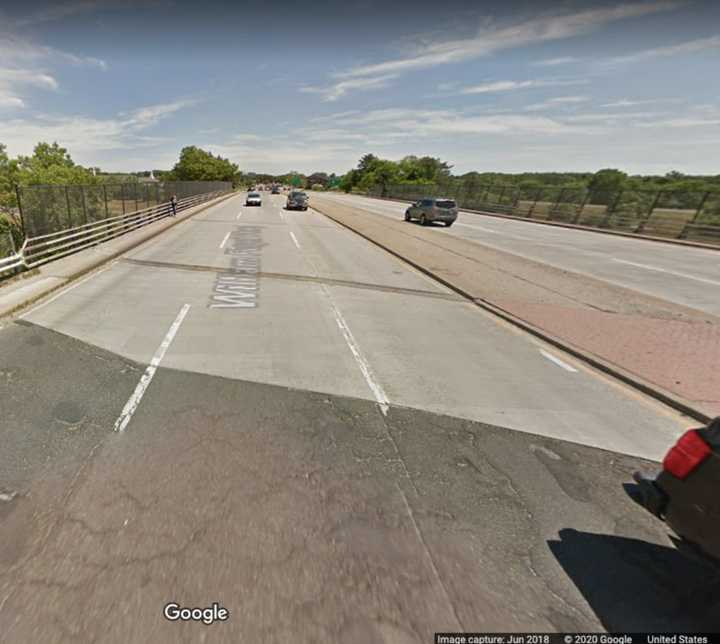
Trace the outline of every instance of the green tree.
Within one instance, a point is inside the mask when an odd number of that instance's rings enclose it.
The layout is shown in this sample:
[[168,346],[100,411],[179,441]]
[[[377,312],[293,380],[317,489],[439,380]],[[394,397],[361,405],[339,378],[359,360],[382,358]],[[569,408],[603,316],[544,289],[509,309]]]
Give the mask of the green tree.
[[100,177],[95,177],[91,171],[74,163],[67,150],[56,143],[50,144],[42,141],[35,146],[32,156],[19,156],[17,162],[17,172],[15,178],[20,185],[80,184],[95,184],[101,181]]
[[312,186],[316,184],[320,184],[323,188],[327,186],[329,179],[328,175],[323,172],[314,172],[308,176],[307,180],[308,184]]
[[603,169],[596,172],[589,181],[588,187],[592,195],[592,203],[599,204],[608,204],[620,190],[624,188],[628,178],[627,174],[617,169]]
[[188,181],[233,181],[238,172],[238,167],[227,159],[212,154],[195,146],[188,146],[182,149],[179,159],[170,173],[171,180]]

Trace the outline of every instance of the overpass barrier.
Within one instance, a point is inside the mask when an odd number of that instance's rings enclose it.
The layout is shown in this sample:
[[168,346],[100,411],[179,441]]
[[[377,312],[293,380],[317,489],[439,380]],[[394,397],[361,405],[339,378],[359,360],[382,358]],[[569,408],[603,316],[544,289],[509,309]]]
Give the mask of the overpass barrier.
[[392,198],[413,201],[425,198],[444,197],[455,199],[461,209],[583,226],[720,245],[720,190],[701,191],[653,190],[622,189],[615,191],[593,191],[583,188],[564,188],[556,186],[547,186],[527,188],[506,185],[478,184],[452,181],[438,184],[405,184],[377,186],[367,192],[368,196]]
[[[164,218],[172,214],[172,207],[170,201],[165,201],[131,212],[102,218],[59,230],[27,236],[19,251],[0,259],[0,277],[5,277],[18,271],[32,268],[99,244]],[[232,184],[223,182],[196,182],[203,183],[211,190],[178,199],[176,208],[178,212],[198,205],[232,191]],[[39,229],[34,225],[33,230]]]

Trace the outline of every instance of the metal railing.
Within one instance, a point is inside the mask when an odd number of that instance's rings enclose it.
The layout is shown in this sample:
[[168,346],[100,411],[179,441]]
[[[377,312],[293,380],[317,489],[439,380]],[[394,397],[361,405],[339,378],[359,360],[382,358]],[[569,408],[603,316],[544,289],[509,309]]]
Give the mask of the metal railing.
[[4,232],[0,231],[0,276],[9,273],[15,273],[23,267],[23,259],[21,254],[17,252],[15,242],[11,232],[8,230]]
[[18,206],[21,216],[25,237],[35,237],[70,229],[147,209],[170,201],[173,194],[180,200],[197,195],[232,189],[229,182],[192,181],[176,182],[153,182],[103,183],[80,185],[41,185],[19,186],[17,190]]
[[[168,216],[172,211],[171,203],[168,202],[123,215],[111,217],[65,230],[27,238],[22,246],[21,251],[24,265],[30,269],[50,261],[57,259],[109,240]],[[189,208],[224,194],[227,191],[217,191],[181,199],[177,203],[177,211]]]
[[23,255],[19,253],[14,253],[6,257],[0,259],[0,276],[9,273],[13,273],[24,267]]
[[635,190],[595,191],[575,187],[543,186],[526,188],[508,185],[476,184],[469,185],[462,182],[448,182],[441,184],[407,184],[378,186],[368,191],[368,195],[413,201],[425,198],[441,196],[455,199],[461,209],[507,215],[515,217],[622,231],[640,234],[720,244],[720,191]]
[[[0,278],[29,268],[33,268],[48,262],[99,244],[169,216],[173,213],[171,202],[165,201],[139,210],[105,218],[57,231],[26,237],[20,249],[16,252],[13,238],[8,234],[8,242],[4,243],[4,236],[0,233]],[[228,193],[233,189],[230,183],[204,183],[216,189],[208,192],[188,196],[177,201],[176,211],[179,212]]]

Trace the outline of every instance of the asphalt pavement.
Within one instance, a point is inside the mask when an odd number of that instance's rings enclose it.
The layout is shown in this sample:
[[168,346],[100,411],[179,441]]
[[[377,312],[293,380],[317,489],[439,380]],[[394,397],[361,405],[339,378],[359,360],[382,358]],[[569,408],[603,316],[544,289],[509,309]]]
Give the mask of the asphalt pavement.
[[[0,329],[0,605],[2,642],[169,641],[431,642],[435,630],[710,630],[716,617],[686,593],[706,583],[707,571],[684,560],[673,548],[663,525],[635,506],[622,489],[635,468],[650,468],[687,424],[683,418],[478,309],[439,284],[318,213],[283,211],[284,197],[267,195],[261,208],[246,208],[241,195],[209,208],[37,304]],[[171,622],[163,617],[163,606],[174,601],[185,607],[221,605],[230,612],[227,620],[211,624]]]
[[[465,212],[461,212],[457,222],[448,230],[442,230],[443,234],[455,235],[472,240],[487,246],[514,253],[563,269],[597,278],[650,295],[720,316],[720,251],[684,246],[532,223]],[[323,198],[360,205],[371,212],[397,219],[402,218],[407,205],[403,203],[344,194],[324,193]]]

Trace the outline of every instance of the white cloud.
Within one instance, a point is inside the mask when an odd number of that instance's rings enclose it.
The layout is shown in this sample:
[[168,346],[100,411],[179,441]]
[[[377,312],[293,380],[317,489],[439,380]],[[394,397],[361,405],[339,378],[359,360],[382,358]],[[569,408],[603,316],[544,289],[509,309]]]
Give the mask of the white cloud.
[[195,101],[185,100],[171,103],[143,107],[113,118],[92,118],[79,115],[69,116],[47,115],[39,115],[27,118],[4,119],[0,121],[0,141],[6,144],[13,155],[30,153],[34,145],[39,141],[56,141],[70,150],[74,154],[81,156],[109,150],[127,150],[156,147],[162,144],[166,144],[171,140],[164,137],[149,136],[145,132],[159,121],[168,117],[182,108],[195,104]]
[[639,122],[637,125],[644,128],[685,128],[708,127],[708,126],[715,127],[720,126],[720,116],[717,118],[707,118],[683,117],[644,122]]
[[658,98],[656,99],[632,100],[626,99],[622,99],[606,103],[599,105],[602,107],[616,108],[621,107],[632,107],[641,105],[645,105],[661,103],[678,103],[682,102],[682,99],[670,98]]
[[632,54],[614,57],[607,60],[606,62],[615,64],[636,62],[659,57],[666,57],[684,54],[695,53],[708,50],[716,49],[720,49],[720,35],[715,35],[710,37],[694,40],[674,45],[667,46],[644,50]]
[[82,57],[31,42],[16,35],[0,31],[0,86],[0,107],[18,109],[26,106],[22,94],[28,86],[48,90],[56,90],[59,85],[55,77],[47,72],[44,67],[62,62],[77,65],[87,65],[107,69],[104,61],[90,57]]
[[0,87],[16,84],[30,85],[46,89],[54,90],[58,88],[58,84],[55,78],[48,74],[32,70],[18,69],[0,68]]
[[35,43],[12,33],[0,31],[0,59],[5,64],[24,64],[36,62],[54,63],[59,62],[66,62],[77,65],[84,65],[108,69],[105,61],[94,57],[78,55]]
[[0,109],[6,110],[11,109],[19,109],[25,107],[25,103],[20,94],[23,87],[29,86],[52,90],[57,89],[58,84],[55,78],[45,73],[32,70],[20,69],[0,68]]
[[0,88],[0,109],[7,108],[21,108],[25,105],[22,99],[12,94],[3,92]]
[[161,119],[174,113],[180,110],[197,104],[198,100],[191,100],[185,99],[163,104],[158,104],[144,107],[134,110],[128,114],[126,119],[123,124],[129,127],[144,128],[154,124]]
[[474,94],[493,93],[511,91],[522,89],[543,87],[556,86],[587,84],[588,80],[561,80],[537,79],[536,80],[514,81],[507,80],[490,82],[465,88],[461,90],[461,94]]
[[336,78],[374,77],[387,74],[404,72],[475,59],[497,51],[538,43],[563,39],[587,33],[612,22],[634,17],[638,17],[677,8],[681,3],[668,0],[660,0],[653,2],[639,2],[622,4],[609,8],[599,8],[561,15],[542,16],[504,27],[482,27],[473,38],[431,43],[418,48],[413,54],[405,57],[374,64],[358,66],[337,74]]
[[327,87],[323,87],[305,86],[300,88],[300,91],[306,93],[317,93],[322,95],[324,101],[334,101],[342,97],[352,90],[366,90],[387,87],[391,81],[397,77],[396,73],[372,78],[361,78],[345,80],[334,83]]
[[581,61],[582,59],[576,57],[570,56],[563,57],[559,57],[541,60],[531,63],[536,66],[555,66],[576,63]]
[[591,100],[588,96],[563,96],[554,98],[538,103],[527,106],[523,108],[526,111],[541,111],[546,109],[550,109],[558,107],[577,105]]

